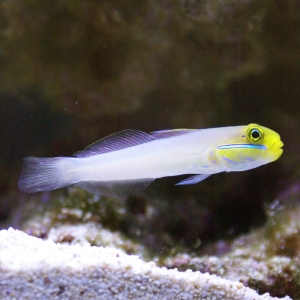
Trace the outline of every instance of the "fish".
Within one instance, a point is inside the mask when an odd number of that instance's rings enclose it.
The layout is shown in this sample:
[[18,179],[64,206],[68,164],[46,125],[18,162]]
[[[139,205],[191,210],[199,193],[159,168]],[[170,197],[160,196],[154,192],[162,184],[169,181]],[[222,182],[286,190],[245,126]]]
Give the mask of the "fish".
[[265,127],[253,123],[248,125],[201,129],[176,129],[155,131],[149,134],[142,131],[127,129],[110,135],[94,143],[83,150],[76,153],[71,157],[56,157],[50,158],[24,157],[24,164],[18,184],[20,190],[29,193],[54,190],[73,185],[78,186],[92,193],[116,196],[123,196],[137,193],[144,189],[153,181],[158,178],[182,175],[189,175],[189,177],[180,181],[176,185],[184,185],[195,184],[214,174],[222,172],[236,172],[249,170],[277,160],[283,152],[283,143],[278,133]]

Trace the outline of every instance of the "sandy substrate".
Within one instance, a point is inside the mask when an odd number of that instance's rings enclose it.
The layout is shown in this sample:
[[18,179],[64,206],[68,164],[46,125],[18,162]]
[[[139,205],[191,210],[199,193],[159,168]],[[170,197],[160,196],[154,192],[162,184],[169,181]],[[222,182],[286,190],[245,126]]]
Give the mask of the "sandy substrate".
[[[194,299],[245,299],[249,300],[268,299],[276,299],[267,294],[259,295],[253,290],[236,281],[231,281],[212,275],[189,271],[183,272],[156,267],[154,263],[146,263],[135,256],[127,255],[116,249],[108,248],[74,245],[67,245],[55,244],[52,240],[45,241],[28,235],[23,232],[11,229],[0,231],[0,299],[104,299],[179,299],[183,300]],[[286,296],[285,300],[292,299]]]

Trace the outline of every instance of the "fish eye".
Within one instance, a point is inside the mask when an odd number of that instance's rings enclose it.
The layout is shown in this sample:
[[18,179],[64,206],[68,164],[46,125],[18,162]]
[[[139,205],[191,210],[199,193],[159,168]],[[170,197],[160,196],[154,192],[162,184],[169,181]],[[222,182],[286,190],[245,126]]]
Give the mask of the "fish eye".
[[247,136],[250,142],[256,143],[262,140],[263,138],[263,131],[259,128],[253,127],[248,129]]

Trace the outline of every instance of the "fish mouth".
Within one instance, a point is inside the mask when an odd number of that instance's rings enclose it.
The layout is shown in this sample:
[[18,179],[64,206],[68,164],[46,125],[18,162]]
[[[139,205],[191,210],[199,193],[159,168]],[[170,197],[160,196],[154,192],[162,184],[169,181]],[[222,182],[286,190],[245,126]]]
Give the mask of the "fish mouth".
[[281,140],[278,140],[274,142],[269,149],[270,156],[272,159],[272,161],[276,160],[282,155],[283,151],[282,146],[283,148],[284,144]]
[[271,148],[274,148],[284,150],[281,148],[285,145],[284,144],[281,140],[278,140],[274,142],[271,146]]

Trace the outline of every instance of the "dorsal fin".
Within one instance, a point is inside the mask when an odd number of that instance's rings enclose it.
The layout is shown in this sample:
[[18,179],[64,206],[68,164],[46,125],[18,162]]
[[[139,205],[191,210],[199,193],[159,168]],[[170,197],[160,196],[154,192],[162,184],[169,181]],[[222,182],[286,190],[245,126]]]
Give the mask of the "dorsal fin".
[[155,179],[147,179],[143,178],[138,180],[128,180],[106,181],[85,181],[74,184],[90,192],[109,196],[122,197],[131,195],[135,195],[147,187]]
[[99,154],[106,153],[127,148],[155,140],[154,137],[142,131],[126,129],[116,133],[110,135],[102,139],[101,139],[87,147],[86,149],[78,152],[73,155],[79,157],[88,157],[93,156]]
[[190,133],[196,130],[197,129],[171,129],[169,130],[164,130],[151,132],[151,136],[155,138],[155,139],[159,139],[172,137],[181,135],[185,134]]

